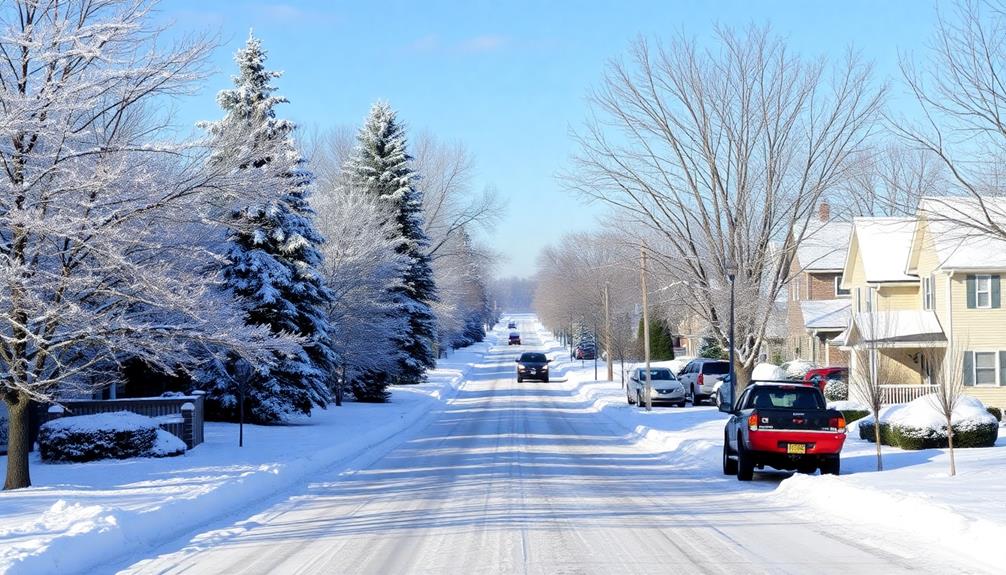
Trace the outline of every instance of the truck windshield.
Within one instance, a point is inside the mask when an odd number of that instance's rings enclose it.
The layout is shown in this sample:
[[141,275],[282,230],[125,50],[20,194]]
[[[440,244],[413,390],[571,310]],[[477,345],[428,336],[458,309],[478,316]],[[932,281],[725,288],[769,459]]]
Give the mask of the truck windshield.
[[752,390],[751,394],[749,395],[746,408],[758,408],[769,409],[773,408],[794,409],[826,409],[820,394],[815,388],[808,387],[795,386],[782,388],[764,388]]

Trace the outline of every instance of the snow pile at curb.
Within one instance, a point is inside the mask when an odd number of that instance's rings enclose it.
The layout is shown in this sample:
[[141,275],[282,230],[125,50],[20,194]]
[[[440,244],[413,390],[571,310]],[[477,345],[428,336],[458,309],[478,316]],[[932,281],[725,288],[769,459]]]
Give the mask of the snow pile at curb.
[[[33,460],[33,474],[47,476],[40,486],[3,494],[4,505],[0,507],[0,573],[63,573],[90,572],[93,568],[170,541],[222,517],[245,511],[302,484],[306,477],[349,463],[363,453],[391,449],[402,436],[401,432],[437,412],[435,406],[455,396],[468,371],[487,351],[491,340],[457,351],[428,373],[427,384],[393,388],[392,404],[348,404],[316,413],[308,425],[266,427],[246,426],[246,434],[262,434],[239,451],[234,443],[236,425],[207,423],[207,442],[183,456],[169,460],[132,460],[78,464],[45,465]],[[313,443],[297,441],[314,432]],[[160,436],[156,445],[169,448]],[[80,505],[81,500],[99,502],[92,505]],[[281,435],[289,440],[269,440]]]
[[[938,407],[937,398],[933,393],[918,398],[909,403],[892,405],[880,411],[880,421],[894,425],[913,428],[936,429],[944,429],[946,422]],[[954,408],[951,421],[955,428],[970,429],[981,425],[998,424],[997,419],[987,411],[985,406],[979,399],[969,396],[961,396]]]
[[831,476],[810,476],[797,474],[782,482],[773,495],[786,504],[814,510],[813,514],[820,517],[821,511],[829,515],[851,520],[875,535],[874,540],[883,541],[883,530],[889,530],[892,534],[901,533],[912,526],[925,526],[925,529],[911,529],[914,534],[926,541],[944,548],[951,548],[960,554],[993,564],[1000,564],[1003,558],[1001,546],[1006,537],[1006,525],[981,518],[973,518],[960,513],[950,506],[926,495],[902,491],[892,486],[853,485],[847,478]]

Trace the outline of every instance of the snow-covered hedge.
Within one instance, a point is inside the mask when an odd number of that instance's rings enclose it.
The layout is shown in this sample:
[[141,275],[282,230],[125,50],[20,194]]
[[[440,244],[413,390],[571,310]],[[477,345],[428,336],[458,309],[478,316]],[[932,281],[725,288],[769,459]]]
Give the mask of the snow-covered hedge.
[[759,363],[753,368],[751,377],[754,381],[777,380],[783,380],[788,379],[787,373],[779,366],[769,363]]
[[839,379],[829,379],[826,383],[824,390],[824,395],[828,401],[844,401],[849,399],[849,390],[847,382]]
[[126,411],[67,417],[48,422],[41,426],[38,440],[42,459],[46,461],[63,462],[83,462],[109,458],[122,459],[142,456],[159,457],[183,454],[186,447],[181,440],[160,428],[154,419]]
[[[880,440],[882,444],[913,450],[947,447],[948,443],[945,420],[938,410],[935,395],[925,395],[909,403],[889,406],[880,412]],[[998,421],[977,398],[962,396],[958,401],[952,416],[955,447],[992,447],[998,438]],[[874,442],[874,417],[867,417],[859,422],[860,438]]]
[[781,367],[785,372],[789,379],[803,379],[807,372],[820,366],[810,360],[798,359],[784,363]]

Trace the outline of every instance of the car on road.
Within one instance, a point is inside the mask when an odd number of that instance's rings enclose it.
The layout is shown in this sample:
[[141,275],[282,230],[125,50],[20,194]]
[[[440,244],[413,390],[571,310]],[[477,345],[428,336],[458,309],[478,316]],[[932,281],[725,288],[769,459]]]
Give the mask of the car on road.
[[549,368],[548,364],[552,361],[543,353],[537,352],[524,352],[520,357],[515,360],[517,364],[517,382],[522,382],[526,379],[535,379],[543,382],[548,383],[549,379]]
[[699,405],[702,401],[712,398],[716,384],[729,373],[729,361],[703,358],[697,358],[687,364],[678,377],[685,389],[688,396],[694,405]]
[[730,414],[724,433],[722,461],[724,475],[736,475],[740,481],[751,481],[755,468],[762,469],[767,466],[782,470],[793,470],[804,473],[812,473],[819,469],[822,474],[838,475],[840,471],[840,453],[846,437],[845,428],[846,422],[841,412],[827,408],[824,396],[817,387],[797,382],[776,381],[751,383],[733,404],[723,401],[719,410]]
[[509,334],[508,345],[521,345],[521,338],[519,332],[512,332]]
[[[650,367],[651,399],[652,404],[667,403],[683,408],[687,400],[684,388],[670,369],[661,367]],[[630,405],[645,404],[646,367],[632,369],[626,387],[627,401]]]
[[575,359],[584,360],[592,360],[596,358],[596,345],[592,343],[582,343],[576,346],[573,354]]
[[508,329],[517,329],[517,323],[514,321],[510,321],[508,324]]

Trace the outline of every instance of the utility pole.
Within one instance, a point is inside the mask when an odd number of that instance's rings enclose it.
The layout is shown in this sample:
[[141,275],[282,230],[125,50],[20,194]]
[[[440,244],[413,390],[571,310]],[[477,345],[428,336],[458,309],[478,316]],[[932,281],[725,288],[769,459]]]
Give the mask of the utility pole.
[[650,363],[650,339],[648,313],[646,275],[646,270],[647,256],[645,251],[645,247],[641,246],[641,278],[642,300],[643,327],[645,369],[645,391],[646,411],[652,411],[652,401]]
[[613,381],[613,361],[611,325],[609,298],[609,283],[605,281],[604,290],[605,324],[605,345],[607,357],[607,381]]

